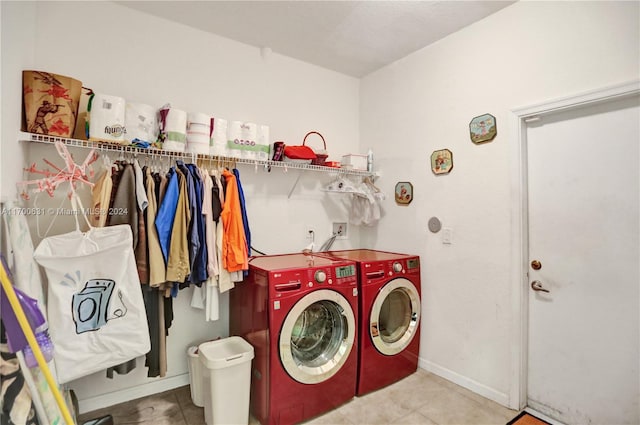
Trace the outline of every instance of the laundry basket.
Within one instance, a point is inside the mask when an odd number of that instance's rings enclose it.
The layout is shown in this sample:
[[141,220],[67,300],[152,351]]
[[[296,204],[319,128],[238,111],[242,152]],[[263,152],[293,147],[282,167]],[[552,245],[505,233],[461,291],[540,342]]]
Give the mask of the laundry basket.
[[316,155],[316,159],[313,159],[311,163],[313,165],[320,165],[320,166],[324,165],[328,156],[326,148],[326,142],[323,136],[319,132],[315,131],[312,131],[307,133],[304,137],[303,141],[303,145],[306,146],[306,141],[308,136],[315,134],[321,138],[323,143],[324,149],[312,149]]
[[199,359],[198,348],[197,346],[190,346],[187,350],[190,387],[191,398],[194,405],[200,407],[204,407],[203,394],[203,380],[202,376],[203,372],[203,365]]
[[200,344],[198,348],[199,357],[203,367],[203,377],[205,416],[206,425],[213,425],[248,424],[249,418],[249,404],[251,377],[251,361],[254,356],[254,349],[250,344],[240,337],[235,336]]

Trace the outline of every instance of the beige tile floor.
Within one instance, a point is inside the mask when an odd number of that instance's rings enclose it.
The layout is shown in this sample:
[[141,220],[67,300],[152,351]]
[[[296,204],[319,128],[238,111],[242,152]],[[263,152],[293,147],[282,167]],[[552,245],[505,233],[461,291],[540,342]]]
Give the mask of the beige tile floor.
[[[430,373],[420,369],[416,373],[390,386],[364,396],[356,398],[335,410],[306,422],[309,425],[372,425],[383,424],[406,425],[504,425],[519,413],[503,407],[468,390]],[[192,404],[188,385],[187,386],[85,414],[80,417],[80,422],[102,415],[111,414],[114,418],[115,425],[133,424],[176,425],[204,425],[204,410]],[[251,417],[250,424],[258,425],[257,421]]]

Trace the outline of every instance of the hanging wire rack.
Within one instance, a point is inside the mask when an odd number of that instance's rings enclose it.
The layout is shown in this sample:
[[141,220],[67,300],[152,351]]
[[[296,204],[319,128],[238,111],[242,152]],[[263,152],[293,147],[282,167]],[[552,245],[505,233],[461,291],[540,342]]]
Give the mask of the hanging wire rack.
[[207,161],[215,161],[227,163],[243,164],[257,166],[262,166],[266,169],[273,168],[293,169],[347,175],[360,176],[364,177],[369,176],[375,177],[377,173],[363,170],[329,167],[309,164],[280,161],[262,160],[221,156],[208,155],[184,152],[177,152],[153,148],[141,148],[129,145],[121,145],[110,143],[97,142],[29,133],[23,133],[19,140],[41,143],[54,143],[58,141],[64,143],[66,146],[90,149],[95,149],[101,152],[106,152],[127,153],[137,155],[149,155],[161,157],[189,160],[195,164],[198,160]]

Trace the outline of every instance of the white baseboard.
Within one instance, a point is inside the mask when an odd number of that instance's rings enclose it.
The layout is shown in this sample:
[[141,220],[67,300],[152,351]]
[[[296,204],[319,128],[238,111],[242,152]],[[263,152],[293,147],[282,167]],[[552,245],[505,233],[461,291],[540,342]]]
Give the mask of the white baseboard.
[[189,373],[166,378],[156,381],[108,393],[78,401],[80,414],[111,406],[139,398],[159,393],[189,384]]
[[564,424],[546,415],[535,409],[530,407],[526,407],[524,410],[532,415],[537,417],[553,425],[564,425]]
[[484,397],[504,406],[509,407],[509,399],[508,394],[500,392],[494,389],[448,369],[425,359],[419,357],[419,367],[450,381]]

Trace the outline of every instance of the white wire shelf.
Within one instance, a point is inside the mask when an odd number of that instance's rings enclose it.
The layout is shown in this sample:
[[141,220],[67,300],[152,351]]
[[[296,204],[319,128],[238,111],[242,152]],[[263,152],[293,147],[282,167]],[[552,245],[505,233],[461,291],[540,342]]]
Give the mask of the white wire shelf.
[[207,155],[183,152],[177,152],[153,148],[141,148],[129,145],[124,145],[58,137],[47,135],[28,133],[22,133],[20,140],[41,143],[54,143],[58,141],[63,143],[68,146],[91,149],[95,149],[101,152],[108,152],[125,153],[137,155],[146,155],[188,160],[195,163],[199,160],[204,161],[212,161],[228,163],[242,164],[265,167],[267,169],[272,167],[277,168],[292,169],[358,176],[369,176],[374,177],[378,175],[374,172],[359,170],[321,166],[302,163],[297,163],[281,161],[260,160],[222,156]]

